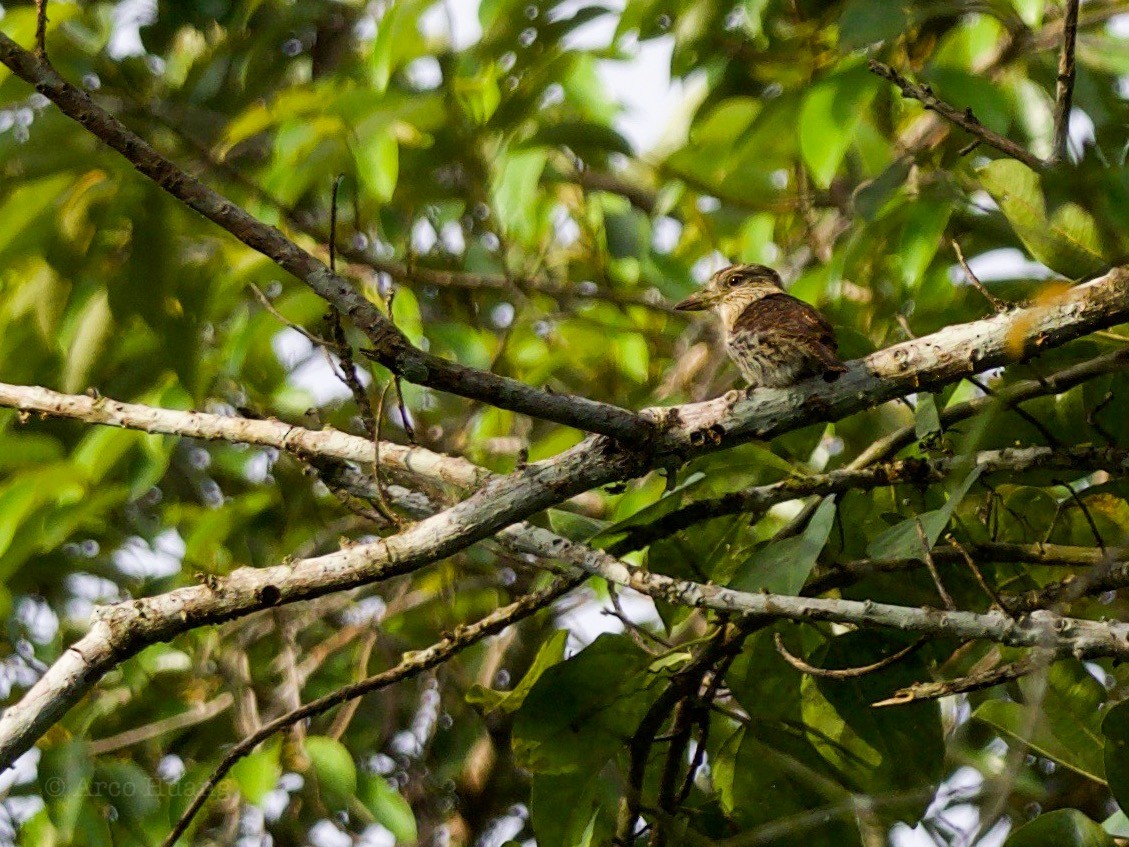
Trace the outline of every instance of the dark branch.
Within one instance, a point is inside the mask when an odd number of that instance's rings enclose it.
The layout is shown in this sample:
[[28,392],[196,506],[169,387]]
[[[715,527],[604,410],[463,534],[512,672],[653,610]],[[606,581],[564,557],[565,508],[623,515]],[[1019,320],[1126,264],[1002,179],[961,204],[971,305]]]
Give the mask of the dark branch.
[[951,123],[963,129],[984,143],[1036,170],[1044,168],[1049,164],[1006,137],[984,126],[975,116],[970,108],[961,110],[937,98],[929,86],[912,82],[893,68],[871,58],[868,65],[871,71],[896,85],[901,91],[904,98],[917,100],[927,109],[933,111]]
[[1075,79],[1075,49],[1078,23],[1080,0],[1067,0],[1063,24],[1063,36],[1057,71],[1052,153],[1050,161],[1056,164],[1065,160],[1069,138],[1069,123]]
[[496,374],[466,367],[430,354],[413,346],[398,328],[348,282],[276,229],[264,223],[177,167],[82,92],[65,81],[47,64],[0,32],[0,62],[57,105],[60,110],[126,158],[140,172],[169,193],[299,279],[346,316],[365,333],[372,345],[371,357],[405,379],[440,390],[631,443],[646,442],[654,432],[651,424],[640,416],[618,407],[576,396],[551,393]]

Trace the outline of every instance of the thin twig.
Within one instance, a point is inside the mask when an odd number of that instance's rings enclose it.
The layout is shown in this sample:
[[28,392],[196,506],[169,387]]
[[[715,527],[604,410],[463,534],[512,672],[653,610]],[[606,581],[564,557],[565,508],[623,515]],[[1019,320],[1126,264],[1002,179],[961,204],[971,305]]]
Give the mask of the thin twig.
[[1009,304],[992,294],[971,269],[966,260],[959,243],[954,239],[950,242],[958,261],[970,284],[977,289],[997,313],[1004,312],[1011,308]]
[[1080,0],[1066,0],[1066,7],[1063,22],[1063,36],[1057,71],[1053,132],[1053,148],[1050,161],[1056,164],[1065,161],[1069,139],[1069,124],[1075,79],[1075,48],[1078,24]]
[[979,568],[972,557],[963,545],[962,546],[951,533],[946,536],[946,540],[962,557],[981,588],[989,598],[993,608],[997,608],[1010,615],[1006,607],[995,590],[988,584]]
[[[1028,423],[1043,436],[1049,446],[1058,448],[1062,446],[1061,442],[1036,416],[1016,405],[1011,405],[1009,410]],[[997,398],[999,394],[982,380],[976,377],[969,377],[968,381],[977,387],[988,397]]]
[[308,703],[269,722],[240,742],[226,755],[181,816],[163,843],[163,847],[172,847],[184,832],[218,784],[235,765],[263,741],[284,729],[307,718],[321,714],[337,706],[438,666],[473,644],[533,614],[578,585],[581,577],[557,578],[546,589],[525,595],[507,606],[498,609],[473,624],[460,628],[457,633],[445,635],[440,641],[423,650],[410,653],[395,667],[342,688]]
[[914,524],[920,542],[925,563],[938,591],[940,597],[946,609],[954,611],[957,607],[953,599],[942,583],[939,572],[931,552],[930,546],[920,519],[915,516]]
[[774,635],[774,644],[777,651],[786,662],[801,672],[815,677],[842,680],[856,678],[879,671],[890,666],[914,653],[926,643],[927,638],[919,638],[909,645],[878,661],[868,665],[837,669],[820,668],[812,665],[789,652],[781,636],[777,631]]
[[1046,666],[1047,658],[1037,650],[1022,659],[981,672],[967,675],[958,679],[917,683],[898,690],[890,698],[872,703],[872,708],[901,705],[916,701],[937,699],[942,697],[984,689],[1024,676]]
[[988,145],[1036,170],[1046,167],[1048,163],[1006,137],[984,126],[975,116],[970,108],[961,110],[937,98],[929,86],[912,82],[895,69],[871,58],[868,63],[870,71],[888,80],[900,89],[904,98],[917,100],[927,109],[935,112],[948,121],[958,126]]
[[35,55],[44,62],[48,62],[45,40],[48,20],[47,15],[47,10],[48,0],[36,0],[36,29],[35,38],[36,42]]
[[1109,558],[1108,551],[1091,512],[1072,485],[1062,480],[1052,480],[1053,484],[1063,487],[1067,489],[1072,499],[1081,511],[1095,539],[1097,545],[1101,551],[1103,558]]
[[253,291],[259,301],[268,312],[286,326],[302,335],[313,344],[338,353],[339,347],[334,343],[326,340],[317,335],[312,333],[284,316],[274,306],[264,292],[253,283],[247,283],[248,287]]
[[381,432],[384,415],[385,398],[393,382],[389,381],[384,387],[380,395],[376,411],[376,420],[373,435],[374,450],[373,467],[373,473],[376,496],[376,505],[383,516],[394,526],[398,527],[403,526],[404,522],[402,518],[390,508],[380,471],[380,454]]
[[[400,415],[401,425],[409,441],[413,445],[417,444],[415,432],[406,408],[402,387],[401,378],[398,373],[393,373],[393,382],[396,391],[398,408]],[[385,299],[386,312],[389,320],[395,325],[393,309],[396,292],[395,286],[390,286]]]

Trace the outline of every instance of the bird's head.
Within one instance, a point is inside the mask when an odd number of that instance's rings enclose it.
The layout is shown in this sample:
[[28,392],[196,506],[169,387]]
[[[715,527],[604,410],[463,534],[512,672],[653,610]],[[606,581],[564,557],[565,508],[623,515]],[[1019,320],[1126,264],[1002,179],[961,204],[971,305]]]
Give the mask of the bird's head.
[[676,304],[674,308],[683,311],[723,310],[725,306],[747,305],[769,295],[783,291],[779,274],[767,266],[755,264],[740,264],[730,266],[715,273],[701,290]]

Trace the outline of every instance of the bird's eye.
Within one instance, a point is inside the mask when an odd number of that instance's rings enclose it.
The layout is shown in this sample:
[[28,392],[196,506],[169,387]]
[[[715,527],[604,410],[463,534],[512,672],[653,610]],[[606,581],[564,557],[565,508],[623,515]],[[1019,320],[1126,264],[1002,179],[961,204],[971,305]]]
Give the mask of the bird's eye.
[[741,277],[737,275],[730,277],[727,281],[727,286],[731,288],[739,286],[743,281]]

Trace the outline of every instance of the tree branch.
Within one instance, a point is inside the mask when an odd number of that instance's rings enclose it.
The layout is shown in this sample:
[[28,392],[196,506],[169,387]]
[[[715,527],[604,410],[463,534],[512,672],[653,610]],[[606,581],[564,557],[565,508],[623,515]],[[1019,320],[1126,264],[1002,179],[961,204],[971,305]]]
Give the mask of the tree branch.
[[1077,34],[1080,0],[1066,0],[1066,8],[1063,20],[1063,34],[1057,72],[1053,132],[1053,147],[1050,162],[1056,164],[1066,159],[1069,136],[1069,121],[1072,103],[1075,78],[1075,47]]
[[791,478],[718,497],[694,501],[659,518],[651,523],[630,528],[626,537],[607,548],[614,555],[623,555],[707,519],[733,514],[760,515],[776,504],[809,496],[820,496],[901,484],[920,485],[940,482],[948,478],[955,468],[980,467],[985,475],[996,473],[1019,473],[1036,470],[1105,470],[1115,473],[1129,473],[1129,450],[1085,446],[1067,449],[1046,447],[1012,448],[984,451],[971,455],[935,458],[913,458],[856,469],[847,468],[813,476]]
[[904,98],[917,100],[925,107],[997,150],[1023,163],[1034,170],[1045,168],[1048,163],[1006,137],[984,126],[975,116],[970,107],[962,111],[937,98],[929,86],[912,82],[893,68],[871,58],[868,63],[870,71],[899,87]]

